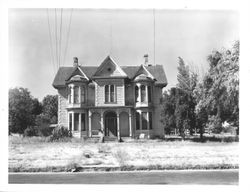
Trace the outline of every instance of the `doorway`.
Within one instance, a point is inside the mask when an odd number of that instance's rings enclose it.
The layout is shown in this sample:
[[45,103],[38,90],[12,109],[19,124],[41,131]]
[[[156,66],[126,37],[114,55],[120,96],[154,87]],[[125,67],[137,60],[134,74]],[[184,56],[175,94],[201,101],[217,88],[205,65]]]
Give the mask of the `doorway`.
[[105,136],[113,137],[117,137],[117,116],[115,112],[108,112],[107,114],[106,112],[105,119]]

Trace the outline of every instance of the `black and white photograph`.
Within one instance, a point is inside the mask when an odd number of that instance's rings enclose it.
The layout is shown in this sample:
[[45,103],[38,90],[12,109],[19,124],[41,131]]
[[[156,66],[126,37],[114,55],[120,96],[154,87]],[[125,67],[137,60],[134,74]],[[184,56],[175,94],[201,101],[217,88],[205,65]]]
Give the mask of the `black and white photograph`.
[[19,184],[41,184],[62,185],[75,184],[96,186],[103,185],[137,185],[218,186],[239,187],[240,149],[240,123],[239,96],[241,40],[240,35],[240,13],[238,9],[190,9],[186,7],[176,9],[164,8],[76,8],[78,7],[8,8],[8,45],[7,122],[6,132],[7,138],[8,184],[12,186]]

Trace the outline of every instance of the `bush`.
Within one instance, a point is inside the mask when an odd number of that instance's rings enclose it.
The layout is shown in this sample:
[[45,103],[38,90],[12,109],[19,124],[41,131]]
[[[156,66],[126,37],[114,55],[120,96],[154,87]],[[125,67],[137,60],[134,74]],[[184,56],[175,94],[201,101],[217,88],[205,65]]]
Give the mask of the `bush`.
[[44,126],[40,126],[38,129],[38,135],[44,137],[46,137],[52,135],[53,128],[49,127],[49,125],[42,125]]
[[50,141],[59,141],[64,140],[68,138],[72,137],[72,135],[70,131],[66,128],[62,126],[58,125],[60,126],[57,126],[54,130],[53,128],[52,135],[50,137]]
[[24,130],[24,135],[25,137],[38,136],[38,132],[37,128],[32,126],[33,127],[29,127]]

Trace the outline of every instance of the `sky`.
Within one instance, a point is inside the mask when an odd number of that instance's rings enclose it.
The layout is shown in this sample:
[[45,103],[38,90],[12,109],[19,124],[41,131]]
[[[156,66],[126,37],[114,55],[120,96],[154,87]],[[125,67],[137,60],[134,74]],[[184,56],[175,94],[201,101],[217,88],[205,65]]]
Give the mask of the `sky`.
[[[159,64],[163,65],[169,83],[167,88],[175,86],[177,82],[176,74],[177,76],[178,57],[182,57],[186,63],[196,70],[200,72],[204,71],[208,68],[207,57],[213,50],[220,50],[223,48],[230,48],[235,40],[239,40],[239,16],[236,11],[226,10],[164,10],[155,9],[155,58],[154,55],[154,17],[153,10],[145,9],[132,9],[128,10],[118,9],[72,9],[56,10],[56,21],[55,18],[55,9],[9,9],[9,88],[18,87],[27,87],[33,96],[41,101],[46,94],[55,94],[58,92],[51,86],[59,65],[56,61],[56,37],[59,43],[61,28],[61,49],[58,44],[58,56],[60,54],[60,66],[73,66],[73,57],[78,57],[80,64],[88,66],[99,66],[104,59],[109,55],[121,66],[134,65],[139,65],[143,63],[145,54],[149,54],[149,63],[155,64]],[[68,33],[71,12],[72,14],[69,36]],[[51,40],[50,40],[48,20],[50,24]],[[61,20],[62,24],[60,29]]]

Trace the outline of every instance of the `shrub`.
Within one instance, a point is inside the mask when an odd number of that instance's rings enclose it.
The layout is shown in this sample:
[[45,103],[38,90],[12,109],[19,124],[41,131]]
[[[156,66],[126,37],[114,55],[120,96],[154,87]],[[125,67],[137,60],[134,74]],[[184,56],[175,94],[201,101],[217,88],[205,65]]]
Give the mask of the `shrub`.
[[66,140],[72,136],[71,132],[67,129],[65,127],[58,125],[60,126],[57,126],[54,130],[53,128],[52,135],[50,137],[50,141],[59,141],[63,140],[67,139]]
[[38,134],[37,128],[32,126],[27,128],[24,130],[24,136],[26,137],[37,136]]
[[46,137],[52,135],[53,128],[49,127],[49,125],[43,125],[39,127],[38,130],[38,135],[41,136]]

